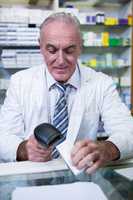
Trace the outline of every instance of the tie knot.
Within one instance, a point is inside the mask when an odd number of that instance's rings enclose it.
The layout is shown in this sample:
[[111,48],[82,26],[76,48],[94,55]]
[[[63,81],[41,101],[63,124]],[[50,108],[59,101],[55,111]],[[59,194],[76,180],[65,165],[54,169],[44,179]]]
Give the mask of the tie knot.
[[68,85],[65,85],[60,83],[56,83],[56,86],[60,92],[64,94]]

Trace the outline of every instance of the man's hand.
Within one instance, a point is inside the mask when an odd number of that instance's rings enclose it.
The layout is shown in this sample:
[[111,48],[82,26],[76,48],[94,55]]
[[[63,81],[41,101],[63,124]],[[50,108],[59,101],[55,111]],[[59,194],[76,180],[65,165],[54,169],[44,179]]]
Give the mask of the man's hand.
[[79,169],[85,169],[85,171],[89,174],[95,172],[96,170],[97,169],[105,165],[109,162],[119,158],[120,157],[120,153],[118,149],[112,142],[108,141],[102,141],[96,142],[89,140],[81,140],[83,141],[78,141],[74,146],[72,150],[71,156],[74,167],[75,166]]
[[46,148],[39,144],[33,135],[27,140],[22,142],[19,146],[17,152],[17,160],[20,161],[28,160],[38,162],[43,162],[48,161],[52,159],[51,155],[52,151],[52,147]]

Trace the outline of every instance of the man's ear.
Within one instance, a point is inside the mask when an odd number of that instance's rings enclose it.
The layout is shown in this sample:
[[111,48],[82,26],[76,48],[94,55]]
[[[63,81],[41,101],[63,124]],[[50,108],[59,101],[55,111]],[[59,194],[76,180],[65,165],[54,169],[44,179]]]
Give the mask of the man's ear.
[[38,38],[38,43],[41,49],[41,45],[40,38]]
[[38,38],[38,42],[40,47],[40,51],[42,54],[42,44],[40,38]]

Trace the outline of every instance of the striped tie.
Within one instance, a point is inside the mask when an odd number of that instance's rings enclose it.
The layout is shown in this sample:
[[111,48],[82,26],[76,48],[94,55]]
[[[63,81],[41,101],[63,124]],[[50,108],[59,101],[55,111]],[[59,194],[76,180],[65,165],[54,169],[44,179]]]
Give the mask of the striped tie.
[[[56,83],[56,86],[60,94],[59,98],[55,106],[55,109],[53,119],[53,124],[63,135],[65,140],[66,136],[68,127],[68,110],[67,106],[66,99],[65,95],[66,89],[67,86],[62,84]],[[54,158],[58,157],[59,154],[58,153],[55,149],[53,152],[53,156]]]
[[60,93],[59,99],[58,100],[55,106],[55,108],[53,120],[53,124],[65,137],[67,133],[68,123],[68,112],[66,100],[65,95],[66,89],[66,85],[61,84],[57,83],[56,82],[56,87],[57,87]]

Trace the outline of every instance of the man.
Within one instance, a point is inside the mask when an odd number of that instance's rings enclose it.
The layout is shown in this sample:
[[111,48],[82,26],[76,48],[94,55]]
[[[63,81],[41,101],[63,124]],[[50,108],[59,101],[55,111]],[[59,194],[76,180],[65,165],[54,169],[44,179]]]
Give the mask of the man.
[[[71,157],[73,164],[79,169],[85,168],[90,161],[92,166],[86,168],[86,173],[91,173],[108,162],[116,159],[130,157],[133,151],[133,121],[128,110],[119,98],[112,79],[100,72],[101,73],[96,72],[90,68],[82,67],[77,58],[80,56],[82,45],[82,40],[78,22],[76,19],[69,14],[61,13],[57,13],[48,17],[43,23],[40,30],[40,49],[44,59],[44,65],[19,72],[12,76],[6,99],[1,111],[0,118],[0,153],[1,161],[19,161],[23,160],[40,161],[44,162],[52,159],[52,147],[45,148],[37,142],[33,134],[34,128],[38,125],[44,122],[48,122],[54,125],[54,118],[55,106],[59,98],[59,92],[55,84],[69,85],[66,88],[65,100],[67,101],[68,113],[68,119],[69,123],[67,129],[67,137],[72,137],[76,132],[77,136],[76,141],[71,153]],[[105,130],[109,136],[108,140],[100,142],[96,141],[98,128],[99,116],[101,116],[104,123]]]

